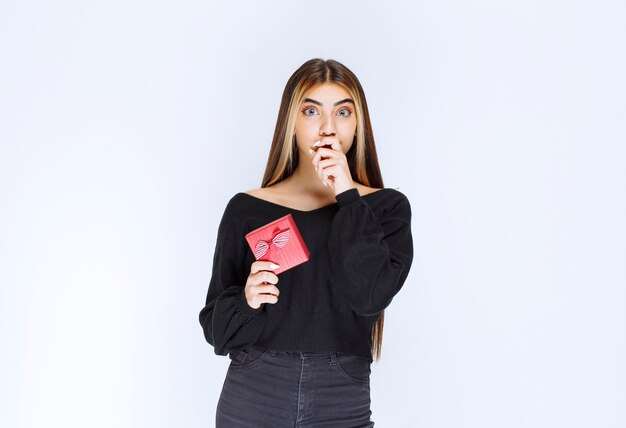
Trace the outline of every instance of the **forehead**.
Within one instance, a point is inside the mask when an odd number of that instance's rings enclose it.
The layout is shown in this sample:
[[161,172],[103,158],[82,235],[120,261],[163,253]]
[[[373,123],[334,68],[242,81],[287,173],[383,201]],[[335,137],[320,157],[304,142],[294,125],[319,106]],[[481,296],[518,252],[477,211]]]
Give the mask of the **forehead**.
[[335,101],[351,97],[349,92],[345,88],[338,84],[330,82],[325,82],[314,87],[305,93],[305,98],[311,98],[320,101],[325,105],[327,101],[330,104]]

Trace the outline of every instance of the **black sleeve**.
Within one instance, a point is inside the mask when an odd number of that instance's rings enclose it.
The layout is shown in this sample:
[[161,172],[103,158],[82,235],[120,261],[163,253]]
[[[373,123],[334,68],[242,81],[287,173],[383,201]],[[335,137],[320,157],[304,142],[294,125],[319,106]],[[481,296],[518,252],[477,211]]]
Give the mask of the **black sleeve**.
[[379,220],[366,200],[361,197],[357,189],[353,188],[336,195],[336,200],[339,208],[333,219],[328,240],[328,249],[330,260],[330,275],[333,286],[337,287],[355,313],[364,316],[374,316],[383,311],[402,287],[408,275],[413,260],[413,247],[411,229],[411,209],[409,201],[404,194],[398,192],[383,212]]
[[255,343],[260,336],[264,328],[266,320],[266,314],[263,303],[259,308],[255,309],[248,305],[245,296],[244,291],[250,267],[244,267],[246,238],[241,234],[236,225],[236,220],[231,213],[233,201],[232,198],[225,210],[218,228],[216,243],[213,260],[212,272],[204,308],[199,312],[199,320],[204,332],[207,342],[213,346],[216,355],[226,355],[230,352],[235,352]]

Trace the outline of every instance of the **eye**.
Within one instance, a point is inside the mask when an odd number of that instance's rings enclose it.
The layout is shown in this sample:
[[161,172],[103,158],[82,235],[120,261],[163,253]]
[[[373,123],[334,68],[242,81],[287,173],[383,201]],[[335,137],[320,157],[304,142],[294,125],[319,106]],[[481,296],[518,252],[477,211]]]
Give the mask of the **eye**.
[[346,114],[341,115],[344,117],[349,117],[351,114],[351,110],[347,108],[341,108],[343,109],[339,110],[339,113],[344,112],[346,112]]
[[[305,107],[302,111],[305,116],[311,116],[316,112],[315,108],[308,106],[309,107]],[[310,114],[309,113],[309,112],[314,112]]]

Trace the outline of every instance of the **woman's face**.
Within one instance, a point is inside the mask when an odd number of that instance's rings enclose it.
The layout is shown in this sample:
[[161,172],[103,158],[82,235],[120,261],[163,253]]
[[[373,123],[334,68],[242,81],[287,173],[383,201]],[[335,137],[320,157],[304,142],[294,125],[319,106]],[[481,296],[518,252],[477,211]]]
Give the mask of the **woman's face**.
[[351,146],[355,135],[357,123],[355,106],[349,93],[340,85],[326,82],[315,87],[305,94],[305,98],[299,109],[295,125],[296,138],[300,155],[308,159],[308,151],[319,140],[326,136],[336,137],[340,142],[343,153],[347,153]]

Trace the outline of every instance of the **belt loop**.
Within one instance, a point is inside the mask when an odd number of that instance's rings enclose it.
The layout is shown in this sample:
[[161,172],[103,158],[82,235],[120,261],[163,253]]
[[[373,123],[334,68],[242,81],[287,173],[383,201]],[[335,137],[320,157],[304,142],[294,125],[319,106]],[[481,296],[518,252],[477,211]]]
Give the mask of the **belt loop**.
[[337,352],[332,351],[334,352],[330,352],[330,356],[329,363],[331,367],[336,366]]

